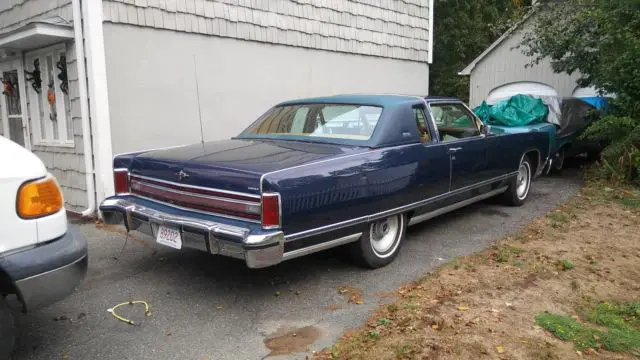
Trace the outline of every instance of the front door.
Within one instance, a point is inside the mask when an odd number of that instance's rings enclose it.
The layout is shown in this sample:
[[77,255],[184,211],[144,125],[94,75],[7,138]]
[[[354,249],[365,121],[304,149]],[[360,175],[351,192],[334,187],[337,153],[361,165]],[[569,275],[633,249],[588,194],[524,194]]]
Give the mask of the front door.
[[24,126],[25,123],[22,88],[23,88],[24,76],[21,65],[17,60],[0,62],[0,73],[1,87],[2,91],[0,95],[0,126],[2,135],[23,146],[29,147],[25,140],[25,136],[26,132]]

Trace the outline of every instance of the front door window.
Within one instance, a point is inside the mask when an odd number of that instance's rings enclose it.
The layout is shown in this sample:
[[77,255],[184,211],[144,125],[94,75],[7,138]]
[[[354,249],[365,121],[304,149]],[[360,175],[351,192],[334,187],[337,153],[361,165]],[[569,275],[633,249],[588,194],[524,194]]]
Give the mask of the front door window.
[[471,114],[460,104],[431,104],[431,111],[441,139],[440,140],[445,142],[458,140],[464,138],[479,136],[480,132],[478,125],[474,120]]

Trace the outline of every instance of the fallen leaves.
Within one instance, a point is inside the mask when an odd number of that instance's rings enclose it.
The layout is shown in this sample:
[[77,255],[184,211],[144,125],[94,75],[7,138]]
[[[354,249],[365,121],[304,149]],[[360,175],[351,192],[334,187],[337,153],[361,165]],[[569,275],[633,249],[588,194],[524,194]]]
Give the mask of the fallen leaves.
[[496,349],[497,353],[501,354],[505,352],[504,346],[500,345],[499,345],[495,347],[497,348]]
[[348,303],[360,305],[364,303],[361,290],[357,288],[349,286],[342,286],[337,289],[337,290],[339,294],[345,296],[347,299]]

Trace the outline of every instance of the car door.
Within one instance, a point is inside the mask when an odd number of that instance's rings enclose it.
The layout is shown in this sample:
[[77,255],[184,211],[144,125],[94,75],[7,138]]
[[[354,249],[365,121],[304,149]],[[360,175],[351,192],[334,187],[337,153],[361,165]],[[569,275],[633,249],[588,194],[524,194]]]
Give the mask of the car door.
[[454,191],[463,188],[469,187],[489,179],[488,150],[486,139],[481,133],[479,124],[475,116],[461,103],[430,103],[430,113],[437,128],[440,143],[444,145],[451,161],[451,168],[450,191]]
[[438,196],[447,193],[450,187],[451,163],[447,145],[438,141],[434,127],[429,125],[424,105],[417,105],[413,107],[413,113],[422,145],[417,148],[418,164],[418,180],[417,199],[426,199]]

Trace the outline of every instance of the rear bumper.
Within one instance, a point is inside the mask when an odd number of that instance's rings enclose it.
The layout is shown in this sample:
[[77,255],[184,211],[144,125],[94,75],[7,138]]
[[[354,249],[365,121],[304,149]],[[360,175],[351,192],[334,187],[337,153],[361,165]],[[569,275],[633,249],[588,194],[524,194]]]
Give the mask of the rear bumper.
[[85,239],[75,228],[70,226],[66,234],[60,238],[39,246],[8,255],[0,259],[0,267],[5,270],[13,282],[19,299],[22,303],[25,311],[31,311],[43,306],[51,304],[62,299],[71,293],[74,289],[85,277],[88,265],[87,244]]
[[271,266],[282,262],[284,249],[284,235],[282,231],[271,231],[265,232],[237,222],[231,224],[224,219],[213,216],[188,216],[161,210],[144,205],[133,199],[127,198],[113,197],[103,201],[100,207],[105,223],[118,224],[123,222],[127,230],[136,230],[155,238],[160,225],[171,227],[180,231],[182,239],[182,246],[220,255],[244,260],[249,268],[261,268]]

